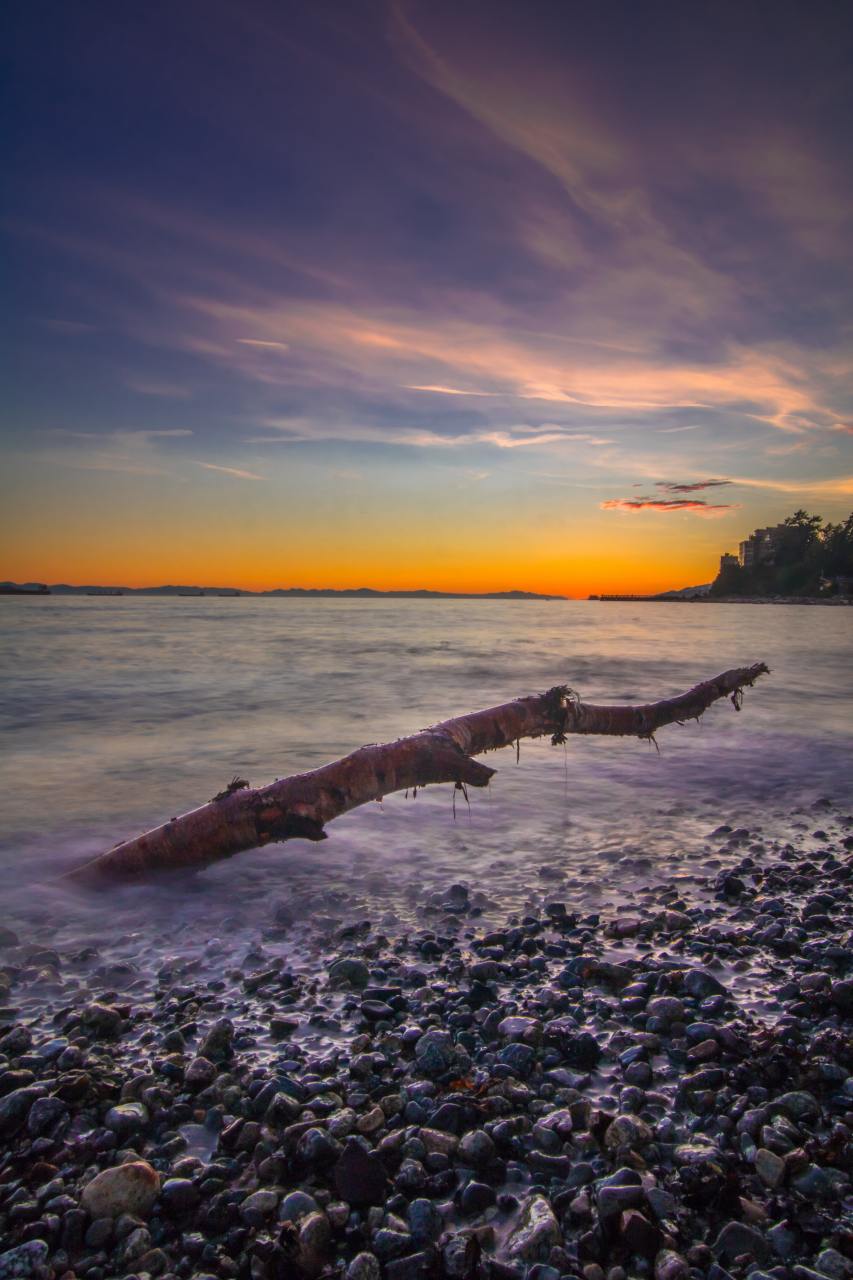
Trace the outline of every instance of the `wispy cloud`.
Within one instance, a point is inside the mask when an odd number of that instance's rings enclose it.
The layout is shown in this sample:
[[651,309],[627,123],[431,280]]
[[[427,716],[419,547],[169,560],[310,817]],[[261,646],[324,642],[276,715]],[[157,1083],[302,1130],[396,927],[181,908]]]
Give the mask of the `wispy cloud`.
[[160,446],[165,442],[193,436],[192,430],[185,428],[167,429],[123,429],[101,432],[52,429],[43,432],[51,444],[37,455],[46,463],[78,470],[145,476],[174,476],[176,472],[175,462],[169,451]]
[[270,349],[285,352],[289,350],[289,344],[277,341],[252,338],[236,338],[235,341],[241,345],[265,349]]
[[661,481],[656,482],[656,487],[675,493],[690,493],[717,487],[729,486],[732,482],[726,479],[709,479],[687,483],[677,483]]
[[228,475],[235,478],[253,481],[261,481],[263,477],[247,470],[196,460],[196,465],[208,470]]
[[404,388],[409,390],[434,393],[453,396],[477,396],[492,397],[499,393],[480,390],[463,389],[439,385],[408,385]]

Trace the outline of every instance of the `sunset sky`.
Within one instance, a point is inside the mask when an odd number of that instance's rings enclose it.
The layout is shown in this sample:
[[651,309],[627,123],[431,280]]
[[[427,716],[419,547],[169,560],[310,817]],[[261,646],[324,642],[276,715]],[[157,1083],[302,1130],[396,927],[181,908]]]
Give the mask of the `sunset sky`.
[[6,20],[5,253],[2,578],[45,582],[530,590],[566,593],[657,590],[711,581],[722,550],[800,507],[837,521],[853,507],[853,302],[853,8],[839,3],[577,3],[573,0],[177,1],[164,5],[18,3]]

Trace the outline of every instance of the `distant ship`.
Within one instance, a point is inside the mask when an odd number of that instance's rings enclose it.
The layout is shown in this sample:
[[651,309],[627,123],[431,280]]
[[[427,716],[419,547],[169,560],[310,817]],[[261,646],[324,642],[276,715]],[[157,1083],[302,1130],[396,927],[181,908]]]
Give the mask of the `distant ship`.
[[202,590],[197,590],[195,591],[186,591],[178,592],[178,595],[182,597],[190,597],[194,598],[199,597],[204,597],[206,593]]
[[105,589],[94,590],[85,592],[87,596],[122,596],[125,594],[123,590],[104,588]]
[[45,584],[35,584],[31,587],[24,587],[11,584],[0,584],[0,594],[7,595],[42,596],[53,594]]

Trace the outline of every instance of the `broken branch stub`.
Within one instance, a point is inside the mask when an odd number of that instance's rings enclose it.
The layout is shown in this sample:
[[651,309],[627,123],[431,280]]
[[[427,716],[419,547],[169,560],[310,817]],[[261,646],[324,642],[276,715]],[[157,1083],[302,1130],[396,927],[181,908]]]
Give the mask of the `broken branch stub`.
[[326,838],[325,826],[334,818],[393,792],[449,782],[465,787],[485,787],[495,771],[472,757],[527,739],[548,736],[558,744],[570,734],[620,735],[650,739],[658,728],[700,717],[713,702],[728,695],[738,709],[742,690],[769,670],[763,662],[730,670],[676,697],[641,706],[601,706],[584,703],[566,686],[557,686],[543,694],[526,697],[446,721],[395,742],[361,747],[347,756],[312,771],[279,780],[254,790],[237,779],[212,801],[135,838],[122,843],[66,874],[66,879],[90,885],[141,879],[162,872],[196,870],[243,851],[296,837],[316,841]]

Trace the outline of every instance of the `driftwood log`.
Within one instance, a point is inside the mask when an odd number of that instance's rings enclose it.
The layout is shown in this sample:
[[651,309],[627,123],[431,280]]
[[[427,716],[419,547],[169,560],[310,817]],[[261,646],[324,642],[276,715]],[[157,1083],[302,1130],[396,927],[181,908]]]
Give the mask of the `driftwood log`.
[[207,804],[113,848],[68,873],[66,879],[93,885],[147,878],[160,872],[196,870],[245,850],[294,838],[318,841],[326,838],[325,825],[343,813],[393,792],[449,782],[461,789],[487,786],[495,771],[472,757],[519,742],[523,738],[549,737],[558,745],[570,734],[620,735],[653,740],[655,732],[666,725],[698,719],[713,702],[728,695],[739,710],[743,689],[769,670],[763,662],[751,666],[730,670],[676,697],[641,706],[584,704],[567,685],[452,719],[391,743],[364,746],[343,758],[306,773],[288,777],[254,790],[239,778]]

